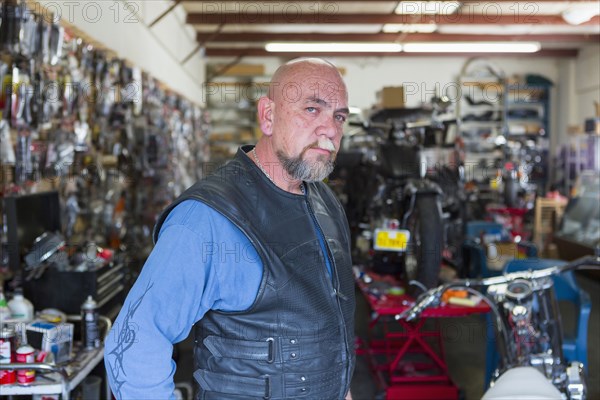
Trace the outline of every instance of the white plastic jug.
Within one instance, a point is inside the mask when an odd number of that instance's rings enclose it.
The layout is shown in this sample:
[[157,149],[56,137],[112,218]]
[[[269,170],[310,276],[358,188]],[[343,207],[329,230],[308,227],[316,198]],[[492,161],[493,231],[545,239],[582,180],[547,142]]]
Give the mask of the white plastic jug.
[[27,322],[33,320],[34,314],[34,308],[31,302],[23,296],[22,292],[18,288],[15,292],[14,297],[8,303],[8,307],[12,315],[12,318],[21,321]]

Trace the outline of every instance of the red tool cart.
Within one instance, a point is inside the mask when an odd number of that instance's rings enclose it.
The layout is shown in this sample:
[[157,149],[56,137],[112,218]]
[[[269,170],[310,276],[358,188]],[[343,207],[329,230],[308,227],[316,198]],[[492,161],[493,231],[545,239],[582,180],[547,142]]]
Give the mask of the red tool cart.
[[357,340],[357,355],[366,356],[373,375],[379,386],[385,390],[387,400],[398,399],[426,400],[454,400],[459,398],[459,390],[450,377],[445,359],[443,341],[439,323],[439,317],[461,317],[476,313],[485,313],[489,311],[488,306],[482,302],[468,306],[448,304],[426,310],[417,322],[407,322],[396,317],[414,303],[414,298],[401,293],[402,289],[396,287],[390,278],[370,273],[361,275],[356,281],[372,311],[371,318],[368,325],[367,340]]

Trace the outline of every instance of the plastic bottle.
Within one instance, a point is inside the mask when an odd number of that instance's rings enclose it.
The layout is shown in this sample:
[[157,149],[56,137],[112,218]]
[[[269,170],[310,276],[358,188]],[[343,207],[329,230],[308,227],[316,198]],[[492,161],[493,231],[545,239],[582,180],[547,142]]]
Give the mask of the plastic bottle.
[[11,319],[11,313],[6,300],[3,293],[2,289],[0,287],[0,324],[2,324],[6,321],[10,319]]
[[32,321],[34,316],[34,308],[32,304],[29,300],[24,297],[21,289],[17,288],[15,291],[14,297],[8,302],[8,306],[12,315],[12,318],[20,321],[27,322]]
[[100,341],[98,325],[98,317],[97,304],[91,294],[81,306],[82,340],[83,344],[86,349],[91,349],[100,347],[101,342]]

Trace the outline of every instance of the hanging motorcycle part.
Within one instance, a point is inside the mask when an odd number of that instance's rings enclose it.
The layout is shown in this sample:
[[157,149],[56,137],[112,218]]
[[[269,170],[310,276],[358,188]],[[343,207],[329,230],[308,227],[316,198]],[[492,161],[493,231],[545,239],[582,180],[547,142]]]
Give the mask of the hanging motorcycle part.
[[3,2],[2,7],[2,21],[0,25],[0,48],[8,54],[14,55],[19,53],[19,42],[21,27],[23,20],[23,13],[24,9],[23,4],[19,5],[11,4],[8,2]]
[[33,171],[31,148],[31,133],[26,129],[22,128],[18,130],[16,149],[15,178],[15,182],[20,185],[24,183],[30,178]]
[[12,144],[10,134],[10,130],[9,125],[7,120],[1,119],[0,122],[0,163],[6,165],[14,165],[16,161],[15,153]]

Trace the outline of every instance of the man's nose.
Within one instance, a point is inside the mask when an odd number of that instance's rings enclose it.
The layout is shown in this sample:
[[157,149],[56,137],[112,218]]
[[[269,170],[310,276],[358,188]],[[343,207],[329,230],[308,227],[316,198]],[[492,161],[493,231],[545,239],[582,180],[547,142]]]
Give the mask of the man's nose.
[[332,139],[342,131],[334,116],[327,115],[322,117],[320,121],[316,131],[317,135],[322,135]]

